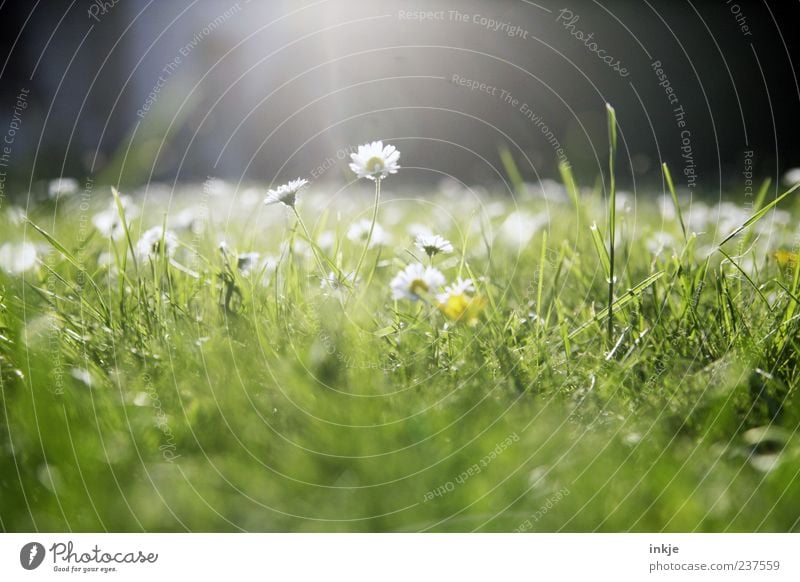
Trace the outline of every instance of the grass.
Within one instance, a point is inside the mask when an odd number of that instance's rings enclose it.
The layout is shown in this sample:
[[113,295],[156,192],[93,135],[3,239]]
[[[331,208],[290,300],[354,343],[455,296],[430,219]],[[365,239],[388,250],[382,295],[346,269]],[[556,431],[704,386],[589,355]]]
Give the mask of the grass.
[[[795,195],[766,197],[736,228],[720,233],[713,215],[697,217],[700,205],[678,197],[669,174],[669,207],[660,213],[660,197],[613,197],[610,210],[598,191],[580,190],[568,169],[561,167],[565,187],[521,188],[515,200],[446,189],[411,197],[383,196],[377,219],[395,240],[369,249],[345,236],[350,221],[372,217],[369,193],[334,197],[320,189],[302,194],[298,214],[226,197],[208,199],[209,217],[179,232],[180,246],[171,258],[163,236],[151,258],[136,260],[135,245],[145,228],[166,224],[181,206],[196,206],[197,188],[170,199],[136,199],[146,209],[115,242],[98,236],[77,197],[33,206],[24,223],[3,215],[3,238],[39,244],[39,263],[23,275],[0,275],[0,526],[4,531],[186,531],[800,531],[800,447],[798,443],[798,267],[795,223],[782,221],[783,212],[800,213]],[[477,326],[450,320],[431,303],[391,300],[388,281],[408,262],[428,262],[413,245],[408,227],[420,222],[454,242],[455,252],[429,259],[451,281],[460,276],[476,280]],[[276,261],[243,271],[236,249],[275,255]],[[100,211],[114,199],[98,189],[90,205]],[[609,240],[587,225],[610,219]],[[342,277],[364,264],[355,286]],[[329,270],[340,284],[320,285]],[[223,237],[229,246],[223,255],[216,246]]]

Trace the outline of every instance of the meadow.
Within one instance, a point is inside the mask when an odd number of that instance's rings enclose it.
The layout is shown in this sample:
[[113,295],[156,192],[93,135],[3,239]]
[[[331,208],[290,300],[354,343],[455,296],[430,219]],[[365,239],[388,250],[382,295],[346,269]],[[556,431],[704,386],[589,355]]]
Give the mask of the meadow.
[[798,367],[800,205],[793,191],[766,181],[750,199],[734,191],[709,200],[676,191],[666,168],[664,191],[623,192],[610,180],[580,186],[564,164],[560,181],[523,182],[510,153],[504,152],[506,187],[492,191],[447,180],[425,192],[405,189],[394,151],[381,147],[362,151],[346,188],[297,181],[271,190],[257,184],[147,185],[120,193],[102,184],[57,182],[35,202],[4,206],[0,225],[0,529],[19,531],[800,531],[800,471]]

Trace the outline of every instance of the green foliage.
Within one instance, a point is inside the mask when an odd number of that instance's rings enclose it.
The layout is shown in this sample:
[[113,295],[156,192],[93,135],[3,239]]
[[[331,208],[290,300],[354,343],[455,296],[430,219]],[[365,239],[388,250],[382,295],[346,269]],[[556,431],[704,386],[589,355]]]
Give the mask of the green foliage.
[[[579,191],[567,170],[569,197],[549,204],[523,192],[508,208],[489,225],[497,231],[515,206],[533,214],[547,209],[549,224],[522,246],[507,245],[478,222],[441,232],[461,248],[436,264],[450,277],[473,276],[486,305],[476,326],[448,321],[432,304],[391,301],[387,283],[416,251],[404,231],[419,215],[408,211],[392,227],[397,244],[364,251],[339,234],[333,254],[310,239],[319,233],[294,224],[259,235],[256,249],[264,253],[288,242],[276,268],[239,269],[235,251],[219,253],[213,227],[170,258],[163,249],[146,260],[135,261],[135,227],[117,241],[84,240],[67,213],[48,223],[32,215],[27,232],[52,249],[25,278],[0,274],[0,526],[7,531],[44,530],[473,531],[797,531],[800,495],[798,429],[798,268],[778,265],[756,235],[743,256],[699,240],[669,183],[678,218],[664,225],[654,205],[640,201],[633,235],[628,214],[611,212],[610,251],[618,228],[616,293],[607,303],[612,264],[600,234],[593,235],[584,222],[608,216],[599,196]],[[355,284],[320,285],[329,267],[342,276],[363,262],[362,279]],[[765,204],[724,242],[754,230],[782,197]],[[654,253],[647,241],[662,228],[681,242]],[[242,218],[229,245],[246,249],[254,238]],[[614,342],[606,341],[606,323],[614,315]],[[26,226],[1,225],[11,239]],[[112,261],[97,261],[110,248]],[[434,195],[432,203],[453,204]]]

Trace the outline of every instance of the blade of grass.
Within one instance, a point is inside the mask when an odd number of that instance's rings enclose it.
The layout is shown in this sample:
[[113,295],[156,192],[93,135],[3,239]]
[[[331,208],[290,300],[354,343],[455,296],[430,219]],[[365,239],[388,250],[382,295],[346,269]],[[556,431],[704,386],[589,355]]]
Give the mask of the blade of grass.
[[678,217],[684,238],[685,242],[688,242],[688,237],[685,225],[677,195],[671,175],[671,174],[666,163],[662,163],[662,170]]
[[499,151],[500,158],[506,172],[511,182],[515,192],[519,195],[527,195],[527,190],[522,176],[510,151],[506,146],[502,146]]
[[561,178],[567,192],[580,218],[581,208],[579,197],[579,193],[570,163],[561,161],[558,167]]
[[46,239],[67,261],[82,273],[96,294],[102,308],[106,325],[110,325],[110,311],[102,295],[101,291],[92,277],[82,266],[77,260],[61,243],[48,233],[37,225],[28,219],[27,223]]
[[608,310],[607,332],[609,343],[613,342],[614,334],[614,320],[613,316],[615,273],[615,245],[616,223],[616,194],[615,163],[617,143],[617,128],[615,109],[608,103],[606,105],[608,121],[609,147],[609,198],[608,215],[609,249]]
[[799,188],[800,188],[800,184],[797,184],[768,204],[762,208],[758,210],[747,220],[739,227],[730,234],[718,245],[717,250],[718,250],[728,242],[734,238],[744,230],[748,228],[757,222],[779,203]]
[[609,279],[611,275],[611,271],[610,262],[607,249],[606,248],[601,234],[598,227],[595,222],[590,228],[595,248],[599,259],[604,270],[604,274],[607,279]]
[[[649,287],[664,276],[665,272],[661,271],[650,276],[634,287],[630,289],[623,295],[614,302],[614,307],[619,309],[625,306],[644,292]],[[568,337],[572,339],[587,329],[593,324],[605,318],[610,312],[608,308],[604,308],[591,319],[580,326],[570,333]]]

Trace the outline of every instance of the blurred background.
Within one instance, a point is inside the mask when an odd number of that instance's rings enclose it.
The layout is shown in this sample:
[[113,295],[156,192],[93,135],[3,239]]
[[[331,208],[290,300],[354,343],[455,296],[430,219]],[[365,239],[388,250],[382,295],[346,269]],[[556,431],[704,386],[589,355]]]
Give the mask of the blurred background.
[[345,159],[351,145],[382,138],[399,146],[407,183],[435,184],[446,175],[470,184],[500,181],[499,149],[507,145],[527,181],[556,176],[559,158],[568,160],[579,178],[592,185],[607,161],[605,101],[615,105],[621,130],[621,183],[626,187],[661,186],[660,161],[669,162],[679,188],[712,194],[746,188],[746,172],[775,177],[800,163],[800,89],[792,58],[799,58],[797,29],[800,2],[755,0],[530,1],[526,0],[173,0],[82,0],[47,2],[0,2],[2,57],[0,100],[0,133],[5,134],[5,196],[26,195],[51,179],[66,176],[129,187],[152,182],[198,182],[211,175],[225,180],[273,183],[304,175],[319,182],[349,180]]

